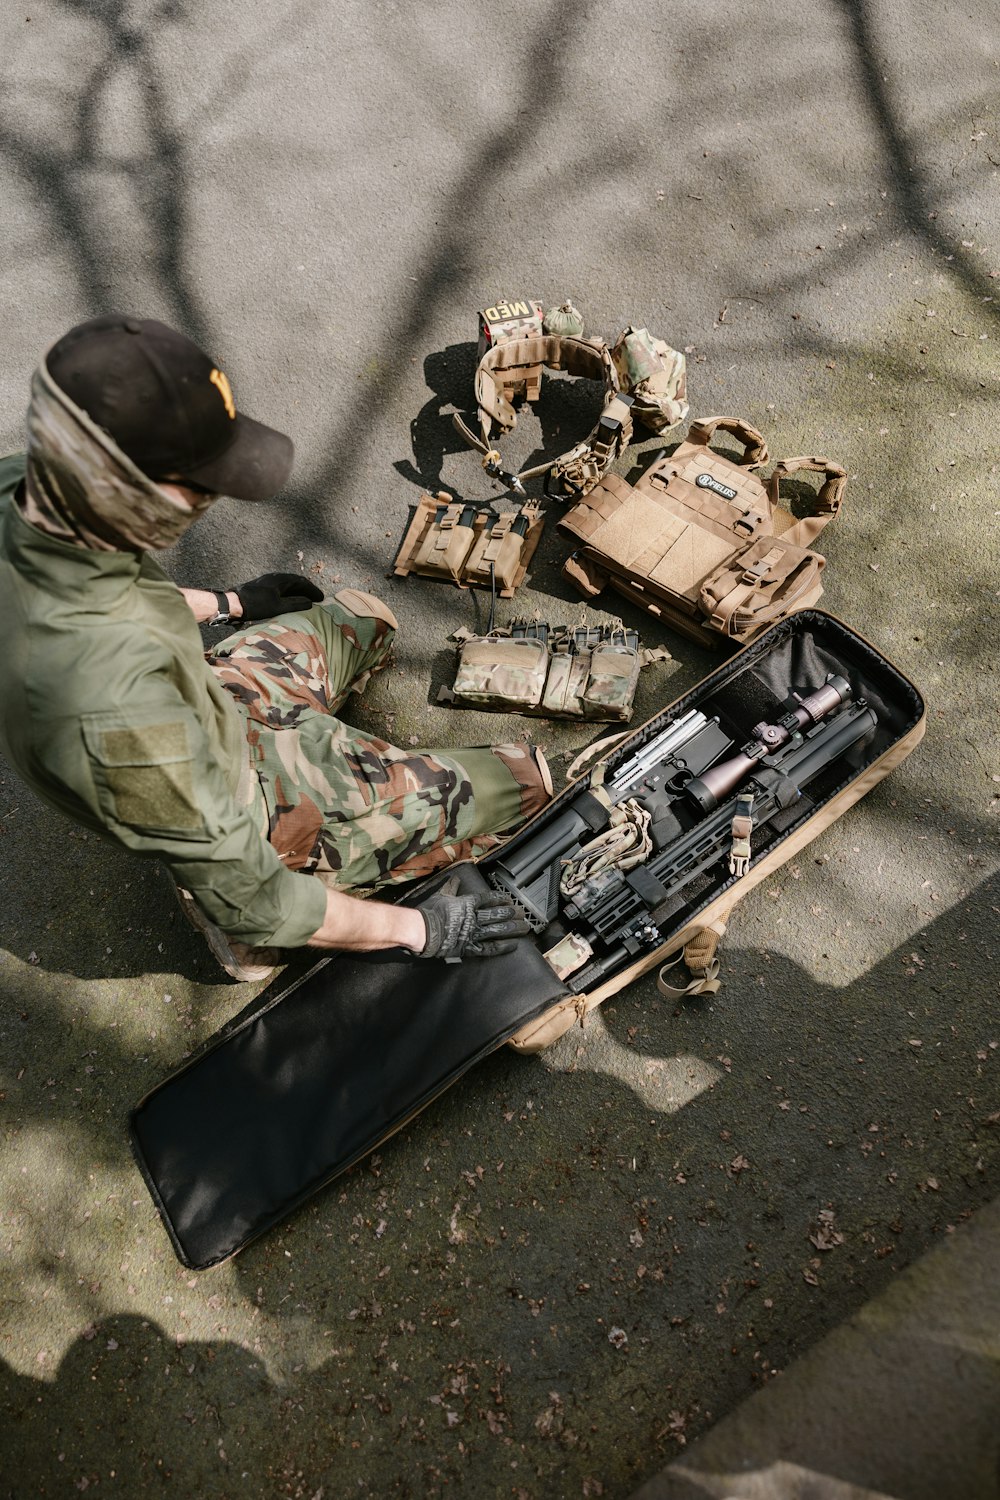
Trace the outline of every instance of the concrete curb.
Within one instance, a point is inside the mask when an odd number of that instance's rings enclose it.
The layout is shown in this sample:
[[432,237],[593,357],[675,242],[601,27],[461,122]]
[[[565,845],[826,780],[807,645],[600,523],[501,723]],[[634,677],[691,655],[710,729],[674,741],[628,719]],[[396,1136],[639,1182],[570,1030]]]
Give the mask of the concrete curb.
[[1000,1455],[1000,1299],[1000,1203],[994,1202],[924,1257],[784,1373],[780,1379],[745,1402],[674,1463],[635,1492],[633,1500],[880,1500],[995,1499]]

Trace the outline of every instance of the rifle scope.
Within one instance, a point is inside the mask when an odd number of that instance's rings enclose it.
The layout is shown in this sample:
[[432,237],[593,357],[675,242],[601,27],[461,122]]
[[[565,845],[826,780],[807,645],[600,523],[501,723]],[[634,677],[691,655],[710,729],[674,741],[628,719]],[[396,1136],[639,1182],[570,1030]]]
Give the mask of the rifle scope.
[[817,723],[832,711],[845,703],[851,695],[850,685],[844,677],[831,673],[822,687],[798,701],[798,705],[775,724],[762,723],[755,725],[752,731],[754,738],[745,745],[739,754],[706,770],[700,777],[691,778],[682,788],[683,794],[693,800],[702,813],[713,811],[758,762],[787,743],[794,734]]

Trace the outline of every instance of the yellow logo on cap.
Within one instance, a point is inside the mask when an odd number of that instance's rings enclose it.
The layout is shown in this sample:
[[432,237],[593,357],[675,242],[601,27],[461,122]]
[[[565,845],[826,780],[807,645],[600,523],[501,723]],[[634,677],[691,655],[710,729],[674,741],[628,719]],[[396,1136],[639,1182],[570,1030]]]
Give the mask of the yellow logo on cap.
[[236,420],[236,408],[229,381],[225,374],[216,368],[213,368],[209,377],[210,381],[220,392],[228,415],[231,420]]

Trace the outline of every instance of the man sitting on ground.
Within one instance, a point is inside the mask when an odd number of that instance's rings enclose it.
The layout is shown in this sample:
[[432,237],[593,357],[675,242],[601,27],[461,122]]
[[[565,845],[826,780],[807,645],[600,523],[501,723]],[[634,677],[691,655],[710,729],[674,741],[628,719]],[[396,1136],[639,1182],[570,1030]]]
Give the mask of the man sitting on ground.
[[[189,913],[228,972],[238,978],[261,978],[278,957],[271,950],[305,946],[365,951],[399,946],[421,956],[457,959],[503,951],[526,926],[502,898],[438,894],[411,908],[350,895],[422,877],[494,845],[495,837],[544,806],[552,788],[542,753],[525,745],[406,752],[345,725],[336,712],[386,662],[397,623],[386,604],[350,587],[327,600],[309,579],[273,573],[224,592],[177,589],[148,553],[172,545],[220,494],[246,502],[270,499],[292,469],[292,441],[237,411],[227,377],[194,343],[159,322],[107,315],[76,326],[54,345],[33,376],[26,452],[0,461],[0,751],[43,801],[89,829],[166,863]],[[242,626],[205,655],[198,624],[225,620]]]

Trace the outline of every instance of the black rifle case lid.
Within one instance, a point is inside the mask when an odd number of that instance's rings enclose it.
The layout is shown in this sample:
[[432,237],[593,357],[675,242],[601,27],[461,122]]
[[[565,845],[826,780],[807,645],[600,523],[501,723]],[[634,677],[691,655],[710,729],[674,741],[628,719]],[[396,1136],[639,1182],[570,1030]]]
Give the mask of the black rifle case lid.
[[[568,992],[529,939],[521,939],[511,954],[454,964],[399,955],[337,956],[319,966],[295,986],[281,988],[243,1021],[223,1031],[202,1052],[152,1090],[133,1111],[130,1123],[134,1154],[180,1261],[197,1270],[223,1261],[280,1221],[323,1185],[370,1152],[475,1063]],[[473,864],[462,864],[408,892],[405,900],[422,899],[449,875],[458,874],[462,891],[486,891],[486,882]]]

